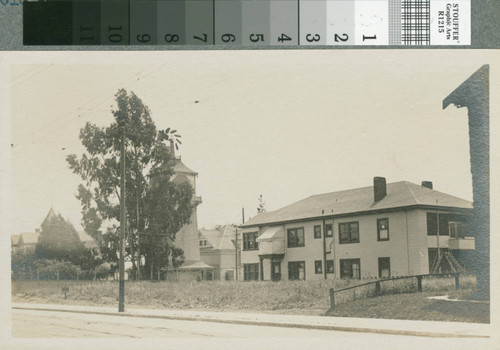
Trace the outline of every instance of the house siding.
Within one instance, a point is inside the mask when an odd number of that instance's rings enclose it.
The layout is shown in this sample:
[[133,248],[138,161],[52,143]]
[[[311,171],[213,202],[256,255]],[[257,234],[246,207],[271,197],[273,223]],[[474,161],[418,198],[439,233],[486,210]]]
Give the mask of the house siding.
[[[429,273],[428,249],[437,245],[437,236],[427,236],[427,221],[426,214],[429,210],[415,208],[413,209],[401,209],[390,211],[325,219],[325,224],[333,224],[333,237],[326,237],[326,252],[331,251],[327,256],[327,260],[334,260],[334,274],[327,274],[327,279],[340,278],[340,259],[360,259],[361,279],[373,279],[379,277],[379,258],[390,258],[390,271],[391,277]],[[305,275],[307,280],[324,279],[323,244],[324,227],[322,219],[281,224],[284,230],[285,252],[281,265],[282,280],[288,280],[288,263],[295,261],[305,261]],[[339,223],[359,222],[359,243],[339,243]],[[294,228],[304,228],[304,247],[288,247],[287,231]],[[385,241],[378,241],[378,219],[388,219],[389,231],[389,239]],[[241,264],[259,263],[259,250],[247,251],[242,250],[241,259]],[[271,280],[271,267],[269,259],[263,259],[264,280]],[[269,226],[261,227],[244,227],[242,233],[258,231],[260,236]],[[315,225],[322,225],[321,239],[314,239],[314,229]],[[443,248],[448,247],[449,236],[442,236],[438,245]],[[315,262],[318,260],[322,261],[322,274],[315,274]],[[437,212],[448,213],[454,212],[449,210]]]

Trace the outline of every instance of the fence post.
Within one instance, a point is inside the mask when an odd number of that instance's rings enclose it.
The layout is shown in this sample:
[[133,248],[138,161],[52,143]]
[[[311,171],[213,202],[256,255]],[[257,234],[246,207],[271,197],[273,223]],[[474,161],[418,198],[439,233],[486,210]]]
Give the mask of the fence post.
[[456,289],[459,289],[460,287],[459,278],[459,274],[457,273],[456,272],[454,276],[455,278],[455,285]]
[[334,292],[335,293],[333,288],[330,288],[330,309],[333,310],[335,309],[335,296]]
[[422,292],[422,276],[417,276],[417,282],[418,288],[418,292]]
[[375,292],[376,296],[380,296],[381,288],[380,282],[378,280],[375,285]]

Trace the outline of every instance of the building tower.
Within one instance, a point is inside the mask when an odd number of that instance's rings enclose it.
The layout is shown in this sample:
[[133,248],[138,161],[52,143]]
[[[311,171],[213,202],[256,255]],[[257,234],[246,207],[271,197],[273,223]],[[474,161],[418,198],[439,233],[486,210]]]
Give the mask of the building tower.
[[197,219],[197,207],[202,201],[200,196],[196,196],[196,178],[198,174],[194,171],[190,169],[181,161],[181,157],[175,155],[174,144],[171,140],[170,148],[171,152],[175,159],[176,163],[174,167],[174,174],[172,177],[172,181],[177,184],[188,182],[193,188],[193,200],[194,207],[191,215],[191,219],[189,224],[184,225],[176,235],[175,245],[183,250],[185,259],[183,266],[186,269],[195,263],[200,262],[199,239],[199,235]]

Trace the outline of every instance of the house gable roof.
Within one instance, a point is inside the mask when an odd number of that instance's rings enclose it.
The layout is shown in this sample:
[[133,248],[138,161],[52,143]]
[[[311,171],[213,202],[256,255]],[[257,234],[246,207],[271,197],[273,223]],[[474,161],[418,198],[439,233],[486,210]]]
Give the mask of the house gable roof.
[[22,236],[22,240],[23,244],[28,245],[28,244],[35,245],[37,244],[39,235],[40,235],[39,232],[24,232],[20,234]]
[[231,225],[226,225],[217,230],[211,230],[201,229],[200,233],[208,242],[213,249],[234,249],[234,244],[232,241],[235,237],[235,227]]
[[247,227],[295,220],[316,218],[324,215],[344,215],[381,210],[388,210],[396,208],[419,206],[446,207],[454,207],[464,209],[472,209],[472,203],[468,201],[431,189],[405,181],[387,184],[387,195],[380,201],[374,203],[374,192],[372,186],[323,194],[314,195],[275,211],[258,214],[240,227]]
[[11,244],[14,245],[18,245],[22,244],[22,238],[21,234],[12,234],[11,237]]

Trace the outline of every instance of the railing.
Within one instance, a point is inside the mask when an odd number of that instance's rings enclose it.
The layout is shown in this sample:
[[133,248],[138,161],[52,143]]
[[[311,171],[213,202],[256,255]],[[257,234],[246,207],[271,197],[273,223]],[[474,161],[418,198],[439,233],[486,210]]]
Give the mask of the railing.
[[458,289],[460,288],[460,281],[459,277],[461,274],[464,275],[465,273],[460,273],[455,272],[451,273],[429,274],[406,276],[396,277],[364,283],[340,289],[334,290],[334,288],[330,288],[330,311],[334,310],[336,306],[336,301],[335,294],[349,290],[353,290],[354,300],[356,299],[356,294],[355,290],[358,288],[370,285],[375,285],[374,296],[381,296],[381,283],[390,282],[397,280],[408,279],[417,279],[417,288],[418,292],[422,292],[422,279],[425,277],[435,277],[454,276],[455,280],[455,288]]

